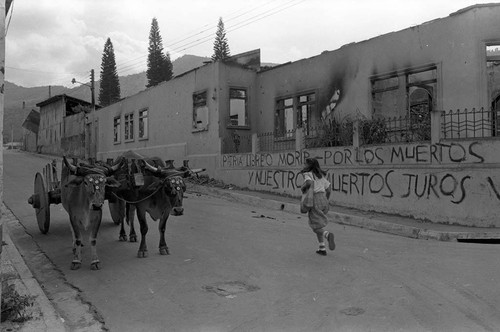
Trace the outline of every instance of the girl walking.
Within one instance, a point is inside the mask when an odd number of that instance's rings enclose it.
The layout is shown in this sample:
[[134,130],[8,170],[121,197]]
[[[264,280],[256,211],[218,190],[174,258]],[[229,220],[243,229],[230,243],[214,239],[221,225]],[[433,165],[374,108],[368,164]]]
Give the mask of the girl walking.
[[304,177],[304,182],[301,188],[302,193],[305,193],[313,185],[314,199],[314,203],[312,208],[308,211],[309,225],[317,237],[319,244],[319,248],[316,253],[323,256],[328,255],[325,247],[325,240],[328,241],[329,249],[335,250],[334,234],[323,229],[329,223],[326,215],[329,210],[329,205],[328,201],[331,194],[331,184],[326,178],[326,172],[321,169],[318,161],[314,158],[307,158],[305,161],[305,166],[301,172]]

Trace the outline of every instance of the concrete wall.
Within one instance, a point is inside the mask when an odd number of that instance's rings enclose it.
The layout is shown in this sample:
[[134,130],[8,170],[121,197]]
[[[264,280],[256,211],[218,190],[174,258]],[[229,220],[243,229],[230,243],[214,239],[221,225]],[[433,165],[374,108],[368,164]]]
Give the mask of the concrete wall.
[[24,128],[23,129],[23,149],[26,151],[32,152],[36,152],[37,150],[37,134]]
[[302,168],[306,157],[317,157],[323,169],[327,171],[333,190],[331,202],[343,206],[414,217],[434,222],[485,227],[500,227],[500,150],[500,140],[463,140],[461,141],[445,141],[435,144],[388,144],[355,148],[347,147],[316,149],[275,153],[245,154],[227,154],[220,157],[220,174],[223,181],[248,189],[272,192],[298,197],[303,179],[299,172]]

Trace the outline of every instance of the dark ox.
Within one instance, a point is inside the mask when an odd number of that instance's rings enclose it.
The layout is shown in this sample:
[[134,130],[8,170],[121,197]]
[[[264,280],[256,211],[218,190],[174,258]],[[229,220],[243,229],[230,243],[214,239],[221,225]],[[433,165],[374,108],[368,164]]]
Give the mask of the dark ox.
[[97,254],[96,245],[97,234],[99,229],[102,217],[102,206],[104,202],[105,187],[118,187],[120,183],[111,177],[106,176],[118,169],[119,165],[113,168],[108,169],[90,166],[90,165],[79,166],[71,165],[65,157],[63,159],[61,177],[61,201],[64,208],[67,212],[69,216],[73,235],[73,257],[71,268],[73,270],[80,268],[81,264],[83,234],[89,231],[89,238],[91,246],[91,269],[96,270],[100,269],[100,262]]
[[[182,215],[184,210],[182,205],[183,197],[186,187],[182,177],[186,177],[188,172],[155,167],[145,160],[142,162],[145,169],[144,184],[138,187],[131,185],[130,181],[121,181],[122,185],[119,189],[114,191],[119,200],[114,203],[110,202],[109,207],[113,214],[118,215],[125,216],[127,222],[130,226],[130,242],[136,242],[136,235],[134,227],[134,211],[139,221],[141,236],[141,240],[137,256],[141,258],[147,257],[148,253],[146,238],[148,227],[146,216],[147,212],[154,221],[159,220],[158,228],[160,236],[159,245],[159,251],[161,255],[168,255],[169,251],[165,237],[166,225],[169,215]],[[123,218],[121,222],[120,241],[126,241],[127,236],[124,227]],[[124,179],[131,174],[121,169],[117,174],[119,179]]]

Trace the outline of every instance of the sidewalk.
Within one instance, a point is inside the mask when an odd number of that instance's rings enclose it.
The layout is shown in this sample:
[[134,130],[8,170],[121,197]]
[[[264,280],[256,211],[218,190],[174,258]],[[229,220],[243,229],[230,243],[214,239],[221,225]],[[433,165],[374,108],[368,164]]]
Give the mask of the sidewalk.
[[[418,239],[430,239],[442,241],[473,240],[500,239],[500,228],[485,228],[438,224],[430,222],[425,222],[412,218],[373,212],[369,212],[337,206],[331,206],[329,216],[333,222],[344,225],[348,225],[401,236]],[[230,201],[300,214],[300,203],[298,198],[287,197],[269,193],[232,189],[223,189],[195,184],[188,184],[188,192],[193,192],[220,197]]]
[[[24,323],[18,323],[7,321],[1,324],[1,332],[10,331],[39,332],[48,331],[52,332],[67,331],[62,318],[58,314],[42,289],[38,282],[34,277],[29,269],[26,265],[23,258],[10,237],[7,223],[15,219],[15,217],[8,208],[2,206],[3,231],[3,247],[1,257],[2,282],[6,281],[8,284],[14,284],[16,292],[20,295],[25,295],[33,297],[33,306],[26,308],[26,314],[32,317]],[[5,295],[6,294],[2,294],[2,299]]]
[[[486,228],[479,228],[451,225],[440,225],[428,222],[423,222],[405,217],[362,211],[334,206],[332,206],[329,215],[333,222],[416,239],[432,239],[442,241],[454,241],[464,239],[500,239],[500,229]],[[29,310],[33,315],[33,319],[21,324],[7,322],[2,324],[2,331],[24,331],[28,332],[35,331],[69,331],[60,315],[56,311],[53,305],[43,291],[38,282],[31,273],[10,237],[7,225],[10,219],[15,217],[8,208],[3,207],[4,229],[4,245],[2,255],[2,278],[16,284],[16,288],[20,294],[33,295],[35,299],[35,305]],[[224,189],[188,183],[188,193],[196,193],[218,197],[229,201],[299,214],[300,208],[298,199],[267,193],[233,189]]]

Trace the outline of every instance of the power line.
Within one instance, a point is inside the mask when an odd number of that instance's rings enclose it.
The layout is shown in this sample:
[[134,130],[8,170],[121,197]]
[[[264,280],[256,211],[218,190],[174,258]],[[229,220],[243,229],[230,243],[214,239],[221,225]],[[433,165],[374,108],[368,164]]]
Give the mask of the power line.
[[[213,32],[206,34],[209,31],[215,26],[211,24],[207,24],[201,27],[203,30],[187,36],[167,45],[166,48],[171,48],[169,52],[175,52],[179,53],[186,50],[213,40],[214,36]],[[240,20],[229,26],[226,32],[232,32],[268,17],[279,13],[287,9],[297,5],[305,1],[306,0],[292,0],[282,4],[280,4],[272,8],[268,9],[250,17]],[[128,60],[123,62],[117,66],[117,73],[123,76],[124,73],[129,72],[133,70],[147,65],[147,54],[137,58]],[[243,17],[248,14],[264,8],[277,0],[271,0],[263,6],[256,6],[239,14],[236,14],[241,11],[241,9],[235,12],[234,16],[230,15],[226,22],[230,22]],[[12,67],[7,67],[5,68],[10,69],[30,72],[36,74],[45,75],[49,74],[53,75],[53,72],[42,71]],[[83,76],[83,74],[88,72],[80,72],[82,73],[70,74],[59,74],[61,78],[66,78]],[[180,43],[204,34],[206,35],[197,39],[185,43],[174,48],[171,47]],[[57,81],[66,82],[62,79]]]
[[[260,13],[244,20],[236,23],[228,28],[227,32],[231,32],[239,29],[250,24],[258,21],[281,12],[298,4],[306,0],[301,0],[297,2],[294,2],[298,0],[291,0],[284,4],[275,7]],[[210,34],[193,41],[187,43],[170,50],[173,52],[180,52],[196,46],[207,42],[213,39],[213,34]],[[120,67],[118,70],[121,74],[130,71],[139,66],[143,66],[147,63],[143,60],[124,67]],[[245,12],[245,14],[254,11],[252,10]],[[148,55],[140,57],[143,58]]]

